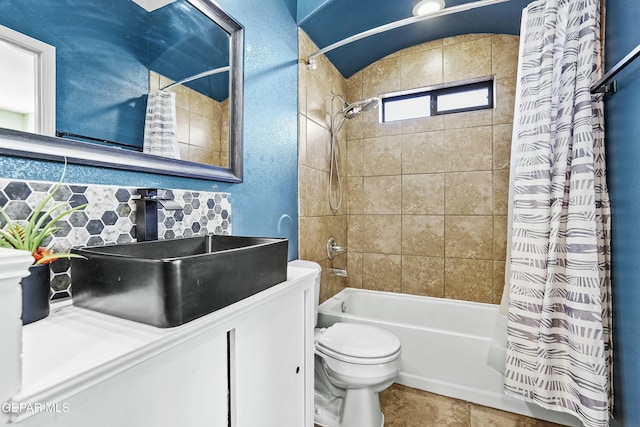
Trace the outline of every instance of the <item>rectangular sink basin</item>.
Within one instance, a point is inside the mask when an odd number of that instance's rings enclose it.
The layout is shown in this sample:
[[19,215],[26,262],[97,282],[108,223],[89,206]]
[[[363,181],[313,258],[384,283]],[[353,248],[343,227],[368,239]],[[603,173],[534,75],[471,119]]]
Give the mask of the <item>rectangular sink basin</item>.
[[152,241],[119,245],[88,247],[71,250],[85,258],[71,258],[72,298],[74,305],[119,317],[163,328],[180,325],[251,296],[286,280],[288,255],[288,239],[208,235],[198,237]]

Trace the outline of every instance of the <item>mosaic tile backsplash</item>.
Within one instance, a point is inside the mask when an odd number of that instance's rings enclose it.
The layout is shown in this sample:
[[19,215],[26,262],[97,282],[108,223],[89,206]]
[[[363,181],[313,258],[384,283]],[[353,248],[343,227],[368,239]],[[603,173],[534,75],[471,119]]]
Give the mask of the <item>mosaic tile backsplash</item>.
[[[51,242],[56,251],[67,251],[73,247],[130,243],[136,241],[136,223],[135,200],[137,192],[135,187],[117,187],[97,185],[62,184],[45,208],[53,207],[56,203],[67,202],[71,208],[88,202],[84,209],[77,211],[57,223],[60,228]],[[180,190],[168,190],[164,198],[172,198],[182,206],[182,210],[171,211],[160,208],[158,214],[158,233],[160,240],[209,234],[230,235],[232,230],[231,221],[231,205],[227,193],[199,192]],[[25,221],[56,183],[0,179],[0,204],[11,220]],[[51,277],[52,299],[71,297],[70,260],[62,259],[51,263]],[[6,221],[0,216],[0,229],[6,225]]]

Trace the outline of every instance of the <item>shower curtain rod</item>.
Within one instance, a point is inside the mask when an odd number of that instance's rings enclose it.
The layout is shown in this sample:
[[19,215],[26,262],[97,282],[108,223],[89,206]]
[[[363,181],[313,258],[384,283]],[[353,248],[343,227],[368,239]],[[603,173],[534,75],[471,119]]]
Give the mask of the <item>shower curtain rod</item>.
[[165,90],[175,86],[195,80],[208,76],[220,73],[229,71],[231,66],[222,67],[206,71],[170,84],[160,89],[161,90]]
[[617,84],[615,80],[611,81],[615,76],[632,62],[640,56],[640,43],[626,56],[616,64],[597,82],[592,86],[590,90],[592,94],[602,93],[606,94],[615,93],[617,89]]
[[311,69],[315,69],[316,65],[315,57],[323,54],[335,49],[370,36],[415,23],[420,22],[437,17],[452,14],[477,8],[510,1],[511,0],[480,0],[446,8],[439,11],[425,15],[412,17],[404,19],[380,26],[354,35],[332,44],[317,51],[310,55],[307,61],[307,66]]

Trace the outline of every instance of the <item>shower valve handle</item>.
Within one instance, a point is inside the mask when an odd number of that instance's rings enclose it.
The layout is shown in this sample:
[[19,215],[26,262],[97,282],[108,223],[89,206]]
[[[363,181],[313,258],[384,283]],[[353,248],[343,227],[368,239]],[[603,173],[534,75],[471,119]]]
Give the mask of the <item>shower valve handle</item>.
[[336,255],[346,252],[347,248],[337,245],[336,241],[334,237],[330,237],[327,242],[327,246],[326,247],[327,251],[327,255],[329,259],[333,259]]

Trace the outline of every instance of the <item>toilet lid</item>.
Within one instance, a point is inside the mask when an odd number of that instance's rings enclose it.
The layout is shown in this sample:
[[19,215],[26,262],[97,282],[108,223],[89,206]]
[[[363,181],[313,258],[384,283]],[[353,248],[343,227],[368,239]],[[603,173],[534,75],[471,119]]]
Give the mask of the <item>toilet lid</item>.
[[400,348],[400,341],[395,335],[383,329],[368,325],[351,323],[337,323],[319,333],[316,337],[316,345],[323,347],[334,352],[349,356],[363,358],[379,358],[391,355],[397,352]]

